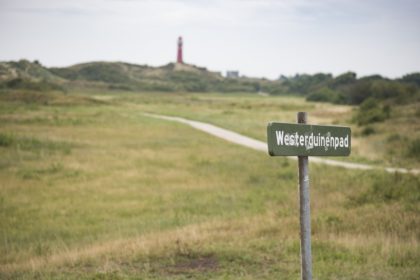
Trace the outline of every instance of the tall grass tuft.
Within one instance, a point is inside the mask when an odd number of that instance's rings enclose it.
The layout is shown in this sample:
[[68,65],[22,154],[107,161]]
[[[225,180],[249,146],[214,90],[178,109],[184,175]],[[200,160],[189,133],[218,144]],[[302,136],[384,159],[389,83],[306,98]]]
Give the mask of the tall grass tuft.
[[395,201],[408,205],[415,204],[420,202],[420,180],[418,176],[410,176],[397,173],[393,175],[383,174],[382,176],[378,176],[373,180],[371,182],[369,188],[365,191],[360,193],[355,196],[350,196],[350,201],[358,205],[373,203],[387,203]]
[[417,138],[410,143],[408,147],[407,154],[408,157],[415,158],[419,159],[420,157],[420,138]]
[[12,135],[4,133],[0,133],[0,147],[7,147],[11,146],[15,142],[15,138]]

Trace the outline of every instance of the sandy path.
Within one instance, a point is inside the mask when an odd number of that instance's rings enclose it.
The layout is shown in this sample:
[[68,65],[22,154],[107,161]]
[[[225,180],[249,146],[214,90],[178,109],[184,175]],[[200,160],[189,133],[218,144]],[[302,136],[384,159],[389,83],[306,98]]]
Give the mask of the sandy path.
[[[194,128],[220,138],[252,149],[262,151],[268,154],[267,144],[264,142],[250,138],[229,130],[218,127],[217,126],[202,122],[190,120],[178,117],[167,116],[154,114],[144,113],[145,116],[183,123],[189,125]],[[420,170],[416,169],[412,169],[389,167],[383,167],[357,163],[353,163],[334,160],[318,157],[310,157],[310,163],[319,163],[333,166],[337,166],[349,169],[359,169],[363,170],[382,169],[390,173],[398,172],[405,173],[419,174]],[[297,157],[287,157],[290,159],[297,160]]]

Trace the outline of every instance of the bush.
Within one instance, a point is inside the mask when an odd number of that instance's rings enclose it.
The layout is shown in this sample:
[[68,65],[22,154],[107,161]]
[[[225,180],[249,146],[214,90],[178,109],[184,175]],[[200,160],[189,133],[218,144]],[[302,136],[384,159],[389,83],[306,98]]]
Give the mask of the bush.
[[420,138],[418,138],[414,140],[409,144],[407,152],[407,156],[414,158],[420,159]]
[[373,134],[376,133],[375,129],[372,127],[370,126],[365,127],[361,132],[361,135],[364,136],[368,136]]
[[45,80],[37,81],[33,81],[25,79],[20,78],[16,78],[3,83],[3,87],[10,89],[24,89],[38,91],[49,91],[54,90],[61,91],[65,91],[63,87],[57,84],[52,83]]
[[7,147],[11,146],[14,142],[14,137],[8,134],[6,134],[0,133],[0,147]]
[[306,99],[309,101],[321,102],[340,103],[338,102],[340,98],[338,93],[328,88],[324,88],[326,87],[323,88],[315,92],[310,94]]
[[357,77],[356,73],[352,72],[346,72],[348,73],[344,73],[338,76],[331,81],[331,86],[334,88],[347,85],[352,84],[357,81]]
[[344,89],[342,90],[345,92],[346,98],[346,102],[349,104],[353,104],[355,105],[363,103],[365,100],[369,99],[372,95],[371,86],[371,82],[369,81],[364,80],[362,81],[354,82],[353,84],[349,85]]
[[415,113],[415,117],[420,118],[420,107],[418,107]]
[[410,84],[406,84],[394,81],[373,81],[370,88],[372,96],[376,98],[381,100],[388,99],[392,99],[401,104],[409,102],[416,93],[417,89],[415,85]]
[[382,122],[390,117],[391,110],[390,106],[380,106],[379,101],[372,98],[368,98],[361,104],[354,119],[358,125],[364,125],[377,122]]
[[412,74],[408,74],[402,77],[401,81],[406,82],[404,83],[408,83],[417,84],[415,85],[420,86],[420,73],[410,73]]
[[394,133],[390,135],[387,139],[388,142],[394,142],[401,141],[402,139],[402,137],[398,134],[396,133]]

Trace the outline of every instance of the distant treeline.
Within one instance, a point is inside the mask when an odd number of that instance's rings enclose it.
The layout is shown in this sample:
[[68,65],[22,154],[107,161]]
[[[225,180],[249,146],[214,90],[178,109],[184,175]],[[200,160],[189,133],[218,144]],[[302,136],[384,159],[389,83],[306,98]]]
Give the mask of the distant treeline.
[[[283,76],[279,79],[282,81],[281,86],[277,94],[295,94],[305,96],[308,101],[323,102],[328,102],[336,104],[360,105],[354,114],[353,121],[359,125],[364,126],[372,123],[381,122],[391,117],[392,109],[394,105],[399,105],[420,102],[420,73],[414,73],[406,75],[399,79],[392,80],[378,75],[363,77],[358,79],[356,73],[348,72],[335,77],[329,74],[320,73],[313,75],[298,75],[288,78]],[[363,133],[368,134],[372,133],[367,126]]]
[[279,79],[282,81],[282,87],[275,93],[280,94],[282,93],[303,95],[310,101],[314,101],[329,102],[339,104],[345,104],[358,105],[370,98],[381,100],[387,100],[393,103],[401,104],[420,100],[420,73],[415,73],[406,75],[399,79],[392,80],[378,75],[363,77],[358,79],[356,73],[348,72],[341,75],[334,77],[330,74],[319,73],[314,75],[298,75],[288,78],[283,76]]

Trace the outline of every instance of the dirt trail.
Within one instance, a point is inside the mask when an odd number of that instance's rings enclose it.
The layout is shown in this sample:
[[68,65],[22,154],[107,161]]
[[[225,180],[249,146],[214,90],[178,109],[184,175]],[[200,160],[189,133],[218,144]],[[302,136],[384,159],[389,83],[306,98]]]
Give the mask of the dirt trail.
[[[200,130],[212,135],[231,142],[250,148],[268,153],[267,144],[264,142],[250,138],[229,130],[218,127],[217,126],[202,122],[190,120],[179,117],[168,116],[148,113],[144,113],[145,116],[183,123],[191,126],[196,129]],[[316,157],[310,157],[310,163],[319,163],[333,166],[337,166],[349,169],[359,169],[363,170],[382,169],[390,173],[398,172],[403,173],[419,174],[420,170],[416,169],[411,169],[391,167],[384,167],[365,164],[346,162]],[[296,161],[298,157],[287,157]]]

